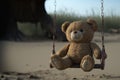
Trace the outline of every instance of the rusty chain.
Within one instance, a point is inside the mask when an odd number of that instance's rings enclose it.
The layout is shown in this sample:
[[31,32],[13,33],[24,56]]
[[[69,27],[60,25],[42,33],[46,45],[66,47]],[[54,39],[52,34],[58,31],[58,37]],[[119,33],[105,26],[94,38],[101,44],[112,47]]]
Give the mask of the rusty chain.
[[55,54],[55,33],[56,21],[56,0],[54,0],[54,10],[53,23],[53,47],[52,54]]
[[105,62],[106,57],[107,59],[107,55],[105,50],[104,39],[104,0],[101,0],[101,17],[102,27],[101,31],[102,29],[101,33],[102,37],[102,49],[101,62],[101,69],[104,70]]
[[102,48],[105,48],[104,43],[104,0],[101,0],[101,17],[102,27],[101,31],[102,39]]

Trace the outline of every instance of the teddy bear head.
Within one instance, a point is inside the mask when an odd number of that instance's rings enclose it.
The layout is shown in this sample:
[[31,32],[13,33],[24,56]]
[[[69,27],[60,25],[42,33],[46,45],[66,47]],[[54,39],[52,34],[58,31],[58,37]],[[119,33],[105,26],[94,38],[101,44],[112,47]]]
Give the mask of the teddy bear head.
[[67,40],[71,42],[77,42],[88,43],[93,39],[94,33],[97,29],[97,24],[95,20],[91,19],[87,19],[87,21],[77,21],[71,22],[71,23],[66,21],[66,22],[63,23],[61,28],[62,30],[66,35]]

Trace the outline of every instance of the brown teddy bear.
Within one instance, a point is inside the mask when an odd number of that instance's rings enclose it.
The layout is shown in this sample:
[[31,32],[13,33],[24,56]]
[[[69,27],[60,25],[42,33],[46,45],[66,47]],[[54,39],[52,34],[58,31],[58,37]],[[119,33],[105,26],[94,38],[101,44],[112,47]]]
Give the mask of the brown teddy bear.
[[65,70],[63,69],[69,68],[75,65],[75,64],[79,64],[79,67],[83,69],[85,71],[91,71],[94,67],[95,62],[93,56],[93,54],[96,59],[101,59],[101,51],[97,44],[96,44],[92,42],[91,42],[93,38],[94,34],[94,33],[97,29],[97,24],[95,20],[89,19],[86,21],[77,21],[71,22],[73,23],[67,22],[63,23],[61,28],[62,30],[66,35],[66,37],[69,42],[67,45],[66,45],[60,50],[55,54],[51,56],[51,65],[56,68],[60,70]]

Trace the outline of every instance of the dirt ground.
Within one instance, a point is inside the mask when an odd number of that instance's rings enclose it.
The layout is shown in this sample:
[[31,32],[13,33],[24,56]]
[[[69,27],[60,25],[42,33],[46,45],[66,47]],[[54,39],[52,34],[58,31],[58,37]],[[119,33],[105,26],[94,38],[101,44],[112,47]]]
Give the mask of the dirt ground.
[[[79,68],[78,69],[72,68],[60,71],[55,69],[51,69],[49,66],[50,57],[52,50],[52,41],[48,41],[32,42],[12,42],[4,41],[0,42],[0,72],[1,70],[0,76],[0,80],[120,80],[120,58],[119,59],[120,53],[120,34],[105,34],[105,45],[108,58],[106,60],[105,70],[95,69],[90,72],[85,72]],[[100,39],[101,38],[99,33],[96,33],[93,41],[96,42],[101,48],[101,44]],[[66,42],[57,42],[56,40],[56,51],[58,50],[66,44],[68,43]],[[97,61],[96,59],[96,63],[99,63],[98,59]]]

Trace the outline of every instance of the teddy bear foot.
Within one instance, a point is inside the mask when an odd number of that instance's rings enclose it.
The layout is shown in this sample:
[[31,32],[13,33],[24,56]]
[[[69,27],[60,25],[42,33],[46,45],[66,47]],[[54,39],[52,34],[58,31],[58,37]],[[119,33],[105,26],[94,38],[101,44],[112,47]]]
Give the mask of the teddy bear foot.
[[82,71],[88,72],[92,70],[94,66],[94,62],[95,63],[93,58],[89,55],[86,55],[86,57],[85,55],[81,61],[80,67],[84,70]]
[[51,63],[52,67],[54,67],[59,70],[63,70],[70,67],[72,64],[72,63],[68,56],[66,56],[62,58],[60,56],[54,55],[51,57]]
[[51,57],[51,66],[56,68],[57,69],[62,70],[63,68],[61,67],[65,66],[63,64],[62,58],[56,55],[55,55]]

